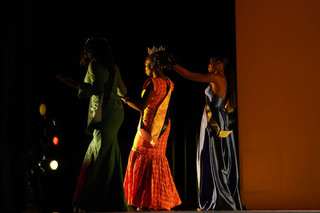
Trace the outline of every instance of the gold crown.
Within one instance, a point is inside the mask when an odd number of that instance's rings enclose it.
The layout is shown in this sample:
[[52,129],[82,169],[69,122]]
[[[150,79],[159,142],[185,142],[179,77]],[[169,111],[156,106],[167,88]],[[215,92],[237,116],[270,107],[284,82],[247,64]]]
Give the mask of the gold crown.
[[161,51],[165,51],[165,47],[159,46],[161,47],[157,48],[154,46],[153,45],[152,49],[148,48],[148,54],[150,55],[157,52]]

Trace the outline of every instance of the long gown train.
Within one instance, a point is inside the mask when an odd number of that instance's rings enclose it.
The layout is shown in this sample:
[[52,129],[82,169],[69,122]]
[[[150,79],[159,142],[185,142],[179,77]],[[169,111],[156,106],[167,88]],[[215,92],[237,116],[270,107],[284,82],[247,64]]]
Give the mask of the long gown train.
[[[99,128],[94,128],[92,141],[89,145],[83,161],[73,200],[73,206],[88,211],[123,211],[132,210],[132,208],[127,204],[123,188],[123,175],[122,168],[121,153],[119,148],[117,136],[121,125],[124,119],[124,110],[120,99],[117,93],[117,83],[120,76],[119,70],[117,68],[115,75],[111,93],[109,99],[105,104],[101,106],[102,110],[101,120],[99,123]],[[90,65],[85,80],[86,83],[95,84],[89,79],[94,79],[93,74],[101,76],[108,80],[107,72],[99,66],[94,70]],[[99,97],[92,94],[89,109],[89,117],[94,108],[96,102],[100,102]]]
[[[156,146],[154,147],[146,139],[140,131],[140,124],[138,131],[134,140],[134,144],[129,157],[126,174],[124,182],[124,188],[128,203],[130,205],[138,207],[144,207],[156,210],[168,210],[182,203],[181,202],[171,174],[169,165],[165,154],[166,152],[167,142],[171,126],[170,119],[168,119],[168,125],[166,129],[156,141]],[[171,85],[170,89],[173,90],[173,84],[170,80],[166,81],[159,78],[153,78],[148,80],[143,88],[145,88],[148,82],[152,80],[154,88],[154,96],[145,111],[143,116],[141,114],[140,121],[148,132],[152,123],[154,124],[154,116],[160,104],[166,95],[168,86],[167,84]],[[164,107],[164,111],[166,112],[168,108]]]
[[233,132],[229,132],[228,115],[225,108],[226,102],[215,94],[209,85],[205,91],[207,104],[204,110],[201,125],[197,154],[197,169],[198,191],[198,199],[200,210],[241,210],[242,208],[239,190],[239,182],[238,163],[234,137]]

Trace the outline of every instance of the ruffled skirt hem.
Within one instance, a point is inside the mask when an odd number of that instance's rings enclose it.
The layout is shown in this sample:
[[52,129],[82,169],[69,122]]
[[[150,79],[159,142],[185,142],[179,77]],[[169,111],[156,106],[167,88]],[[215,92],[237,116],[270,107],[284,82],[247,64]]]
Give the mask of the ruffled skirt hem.
[[143,153],[136,151],[132,150],[129,157],[126,174],[124,182],[124,188],[128,204],[132,206],[141,207],[145,207],[156,210],[169,210],[172,208],[181,204],[181,201],[177,191],[171,174],[169,165],[167,159],[165,155],[151,155],[147,153]]

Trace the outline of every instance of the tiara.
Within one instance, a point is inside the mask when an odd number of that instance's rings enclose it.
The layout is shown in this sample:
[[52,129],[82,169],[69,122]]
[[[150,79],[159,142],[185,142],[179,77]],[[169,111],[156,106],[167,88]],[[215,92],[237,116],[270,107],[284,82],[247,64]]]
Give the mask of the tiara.
[[148,50],[148,54],[150,55],[157,52],[161,51],[165,51],[165,47],[159,46],[161,47],[157,48],[154,46],[151,48],[153,49],[147,48]]

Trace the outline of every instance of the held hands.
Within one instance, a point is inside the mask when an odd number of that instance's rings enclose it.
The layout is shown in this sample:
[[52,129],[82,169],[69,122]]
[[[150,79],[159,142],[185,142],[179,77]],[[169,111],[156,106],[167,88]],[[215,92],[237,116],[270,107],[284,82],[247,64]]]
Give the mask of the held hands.
[[127,103],[127,102],[129,98],[130,97],[122,97],[121,99],[126,105]]
[[57,77],[59,81],[69,86],[73,87],[77,89],[79,89],[78,83],[76,81],[69,77],[62,74],[59,74],[55,77]]

